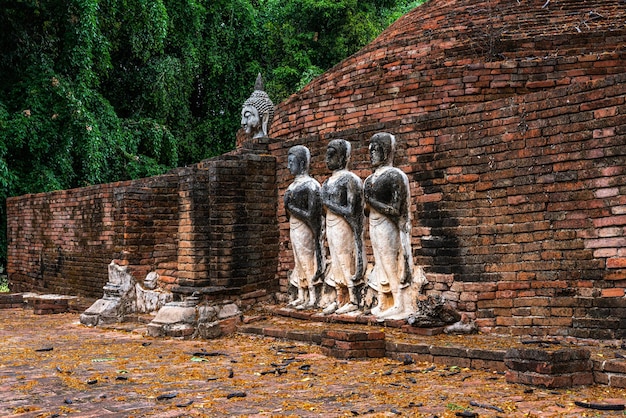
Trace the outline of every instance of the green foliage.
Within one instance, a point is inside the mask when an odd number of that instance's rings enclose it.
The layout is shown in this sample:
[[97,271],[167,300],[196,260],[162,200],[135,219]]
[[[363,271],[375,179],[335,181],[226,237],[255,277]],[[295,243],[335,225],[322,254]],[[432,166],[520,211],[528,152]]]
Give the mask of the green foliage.
[[346,0],[265,0],[263,6],[263,36],[267,41],[267,61],[265,65],[272,71],[268,88],[270,95],[280,101],[295,91],[303,87],[314,78],[363,47],[400,16],[425,1],[372,0],[366,1]]
[[276,104],[370,41],[391,22],[421,1],[377,0],[59,0],[0,0],[0,133],[0,266],[5,262],[6,197],[22,194],[47,191],[160,174],[174,167],[197,162],[232,149],[240,120],[241,105],[251,92],[257,73],[262,72],[266,82],[266,89]]

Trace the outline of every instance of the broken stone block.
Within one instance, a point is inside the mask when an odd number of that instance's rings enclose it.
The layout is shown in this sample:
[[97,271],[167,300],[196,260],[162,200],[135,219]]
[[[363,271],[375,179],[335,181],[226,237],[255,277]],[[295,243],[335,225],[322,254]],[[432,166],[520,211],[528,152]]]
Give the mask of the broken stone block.
[[160,336],[183,337],[191,337],[195,332],[197,321],[197,310],[195,304],[197,300],[192,301],[188,300],[181,302],[172,302],[168,303],[160,309],[156,316],[147,327],[147,332],[149,336],[157,337]]
[[167,303],[172,301],[173,296],[171,292],[166,292],[158,290],[145,289],[137,283],[135,291],[136,295],[137,313],[149,313],[157,311]]
[[215,306],[203,305],[198,305],[197,310],[198,308],[198,323],[209,323],[217,321],[218,317],[218,313],[219,309]]
[[220,310],[218,314],[218,319],[223,319],[239,315],[241,315],[241,312],[236,304],[232,303],[223,306]]
[[92,326],[122,322],[127,315],[137,313],[148,313],[157,311],[163,306],[172,300],[172,294],[156,288],[159,275],[155,272],[149,273],[144,281],[144,286],[139,285],[128,271],[126,266],[121,266],[112,261],[108,267],[108,274],[109,280],[104,287],[104,296],[89,307],[80,317],[80,322],[85,325]]

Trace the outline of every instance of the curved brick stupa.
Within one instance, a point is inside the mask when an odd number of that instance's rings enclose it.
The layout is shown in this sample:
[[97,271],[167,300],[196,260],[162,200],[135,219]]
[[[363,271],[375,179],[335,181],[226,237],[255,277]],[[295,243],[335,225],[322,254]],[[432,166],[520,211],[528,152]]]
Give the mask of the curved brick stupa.
[[600,78],[624,72],[624,36],[626,20],[626,9],[620,0],[518,0],[431,0],[401,18],[364,49],[339,64],[280,105],[272,131],[273,136],[285,139],[333,132],[373,123],[389,121],[430,111],[462,106]]
[[[278,159],[278,194],[284,193],[289,181],[285,160],[288,147],[302,143],[312,150],[311,174],[322,182],[328,175],[323,156],[329,139],[344,138],[353,143],[353,168],[363,179],[372,172],[366,152],[369,137],[380,130],[396,134],[399,149],[394,163],[407,173],[411,184],[414,259],[425,268],[429,282],[427,294],[445,296],[484,330],[524,335],[564,335],[599,338],[623,338],[626,334],[626,304],[623,297],[626,280],[626,62],[626,9],[620,0],[489,0],[431,0],[400,19],[360,52],[348,58],[278,106],[270,136],[282,140],[269,146]],[[287,292],[287,272],[292,264],[288,243],[288,224],[279,198],[281,248],[278,274],[282,291]]]

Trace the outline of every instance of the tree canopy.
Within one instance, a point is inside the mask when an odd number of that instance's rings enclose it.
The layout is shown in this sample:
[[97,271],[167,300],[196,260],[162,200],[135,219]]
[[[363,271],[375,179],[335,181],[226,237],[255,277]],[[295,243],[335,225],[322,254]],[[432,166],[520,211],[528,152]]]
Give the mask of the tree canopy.
[[251,92],[257,73],[263,73],[268,93],[277,104],[321,73],[367,44],[394,20],[423,1],[375,0],[0,0],[0,144],[0,265],[5,261],[5,201],[8,196],[62,189],[160,174],[174,167],[197,162],[232,149],[239,126],[241,105]]

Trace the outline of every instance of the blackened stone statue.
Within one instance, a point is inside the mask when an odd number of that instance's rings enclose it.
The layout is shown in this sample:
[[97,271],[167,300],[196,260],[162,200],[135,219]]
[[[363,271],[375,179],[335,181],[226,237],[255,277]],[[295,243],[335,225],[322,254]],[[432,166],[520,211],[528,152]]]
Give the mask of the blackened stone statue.
[[322,186],[321,195],[326,215],[326,236],[330,253],[330,273],[326,277],[325,282],[336,290],[336,301],[327,306],[323,311],[328,314],[333,312],[341,314],[359,310],[358,288],[363,282],[365,259],[365,253],[363,244],[364,199],[362,182],[358,176],[346,169],[350,159],[351,147],[350,143],[342,139],[330,141],[327,148],[326,163],[328,168],[333,171],[331,177],[326,180]]
[[[376,133],[370,140],[369,150],[371,163],[376,171],[365,180],[364,189],[366,205],[366,212],[368,212],[370,237],[374,258],[374,267],[368,277],[368,285],[377,292],[377,304],[372,310],[372,314],[381,319],[405,319],[412,313],[414,303],[409,302],[413,299],[410,287],[414,282],[414,273],[411,246],[410,190],[407,176],[403,171],[393,166],[393,159],[395,148],[395,137],[388,133]],[[422,273],[417,280],[426,281]]]
[[290,238],[295,264],[289,279],[290,283],[298,289],[297,298],[289,304],[299,309],[315,307],[317,303],[317,289],[322,280],[325,266],[324,261],[322,241],[323,219],[322,204],[320,194],[320,184],[308,174],[310,159],[310,152],[305,146],[294,146],[288,152],[288,170],[296,177],[286,191],[284,197],[284,203],[290,225]]
[[255,83],[254,91],[251,95],[243,104],[241,114],[241,125],[244,130],[247,137],[251,139],[266,137],[274,116],[274,106],[272,101],[264,90],[261,74],[259,74]]

